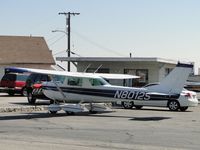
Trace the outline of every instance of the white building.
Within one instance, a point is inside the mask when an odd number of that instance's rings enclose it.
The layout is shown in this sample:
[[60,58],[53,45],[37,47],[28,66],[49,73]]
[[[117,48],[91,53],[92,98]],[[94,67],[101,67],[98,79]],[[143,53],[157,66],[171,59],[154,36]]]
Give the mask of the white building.
[[127,81],[121,80],[122,81],[116,80],[110,81],[112,84],[130,86],[142,86],[151,83],[159,82],[161,80],[176,66],[177,62],[177,61],[173,60],[160,58],[150,57],[97,57],[70,57],[72,58],[64,57],[57,57],[56,60],[59,61],[69,61],[76,65],[77,69],[78,72],[82,72],[86,70],[88,72],[95,72],[98,68],[98,72],[105,73],[111,73],[128,74],[137,75],[141,77],[139,80],[131,80]]

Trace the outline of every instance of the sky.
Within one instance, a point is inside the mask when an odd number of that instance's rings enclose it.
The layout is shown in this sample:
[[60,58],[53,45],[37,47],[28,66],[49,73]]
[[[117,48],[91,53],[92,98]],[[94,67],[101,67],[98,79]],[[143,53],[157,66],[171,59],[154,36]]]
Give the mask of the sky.
[[200,0],[0,0],[0,35],[35,36],[40,36],[44,37],[54,57],[67,56],[66,50],[67,48],[67,37],[65,33],[61,32],[52,33],[52,30],[59,30],[66,31],[66,19],[64,15],[59,15],[58,12],[76,12],[81,15],[71,16],[71,50],[76,53],[75,57],[80,56],[85,57],[89,56],[118,57],[128,57],[131,52],[133,57],[158,57],[175,60],[195,62],[195,69],[200,68]]

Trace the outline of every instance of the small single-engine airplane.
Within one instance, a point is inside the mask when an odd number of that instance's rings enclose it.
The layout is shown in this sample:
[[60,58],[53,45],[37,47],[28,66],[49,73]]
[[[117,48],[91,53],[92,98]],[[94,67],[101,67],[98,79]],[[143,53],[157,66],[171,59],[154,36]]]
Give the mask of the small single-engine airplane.
[[[122,101],[159,101],[171,110],[183,109],[190,106],[198,106],[198,101],[191,100],[184,98],[180,96],[183,89],[185,83],[188,77],[192,70],[193,66],[192,64],[186,64],[178,63],[175,69],[166,77],[158,84],[142,88],[128,87],[110,85],[104,78],[109,79],[117,79],[121,78],[126,79],[135,78],[130,75],[121,75],[90,73],[75,73],[62,71],[48,70],[36,69],[22,68],[18,68],[19,70],[23,70],[24,72],[28,72],[46,74],[50,75],[52,80],[49,82],[42,82],[42,89],[45,96],[55,101],[55,104],[50,104],[48,108],[51,113],[57,113],[57,111],[63,110],[68,113],[81,112],[88,110],[92,112],[93,111],[97,111],[106,109],[97,105],[93,103],[102,103]],[[60,105],[62,101],[64,104]],[[74,103],[72,104],[65,104],[67,103]],[[87,103],[90,105],[83,105]]]

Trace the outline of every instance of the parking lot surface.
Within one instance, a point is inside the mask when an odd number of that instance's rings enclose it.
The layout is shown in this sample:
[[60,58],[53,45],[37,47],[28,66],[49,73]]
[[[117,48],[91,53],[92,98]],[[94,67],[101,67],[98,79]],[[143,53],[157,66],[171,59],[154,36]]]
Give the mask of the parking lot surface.
[[[67,149],[74,150],[79,149],[84,150],[88,149],[95,150],[117,150],[121,149],[134,150],[141,150],[145,149],[156,150],[165,149],[169,150],[186,149],[199,149],[200,143],[199,141],[200,137],[200,107],[189,108],[187,112],[172,112],[167,109],[163,108],[144,107],[142,110],[128,110],[117,108],[113,109],[112,112],[98,113],[97,114],[81,113],[73,115],[68,115],[61,111],[56,115],[49,114],[46,109],[27,111],[27,110],[8,112],[0,112],[0,145],[1,149],[8,150],[12,149],[29,150],[40,149],[44,150],[55,149]],[[18,97],[9,97],[5,95],[1,95],[0,100],[0,106],[11,107],[30,107],[27,104],[26,98],[17,96]],[[35,107],[40,107],[42,108],[47,106],[47,102],[41,102]]]

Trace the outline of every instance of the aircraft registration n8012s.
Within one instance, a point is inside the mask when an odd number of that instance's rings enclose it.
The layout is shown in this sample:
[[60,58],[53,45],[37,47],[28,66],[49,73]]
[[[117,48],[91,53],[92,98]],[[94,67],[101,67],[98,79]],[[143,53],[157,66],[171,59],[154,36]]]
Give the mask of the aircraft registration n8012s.
[[[141,88],[110,85],[104,78],[109,79],[124,79],[137,78],[137,76],[126,75],[112,74],[85,73],[71,72],[60,71],[50,70],[34,69],[24,68],[14,68],[26,72],[30,72],[34,73],[47,74],[51,77],[51,81],[42,83],[42,89],[45,96],[56,102],[48,107],[51,113],[55,113],[62,109],[67,112],[79,112],[87,110],[85,109],[83,103],[89,103],[91,107],[87,108],[90,111],[94,111],[99,110],[99,106],[92,104],[96,103],[119,102],[117,101],[129,102],[137,104],[137,102],[158,103],[162,106],[167,107],[171,110],[177,110],[179,109],[183,111],[189,107],[198,105],[198,100],[194,99],[190,99],[186,98],[187,93],[184,97],[183,94],[183,88],[186,81],[193,68],[193,64],[186,64],[178,63],[176,67],[158,84]],[[73,103],[75,104],[59,105],[63,102],[64,104],[69,103]]]

